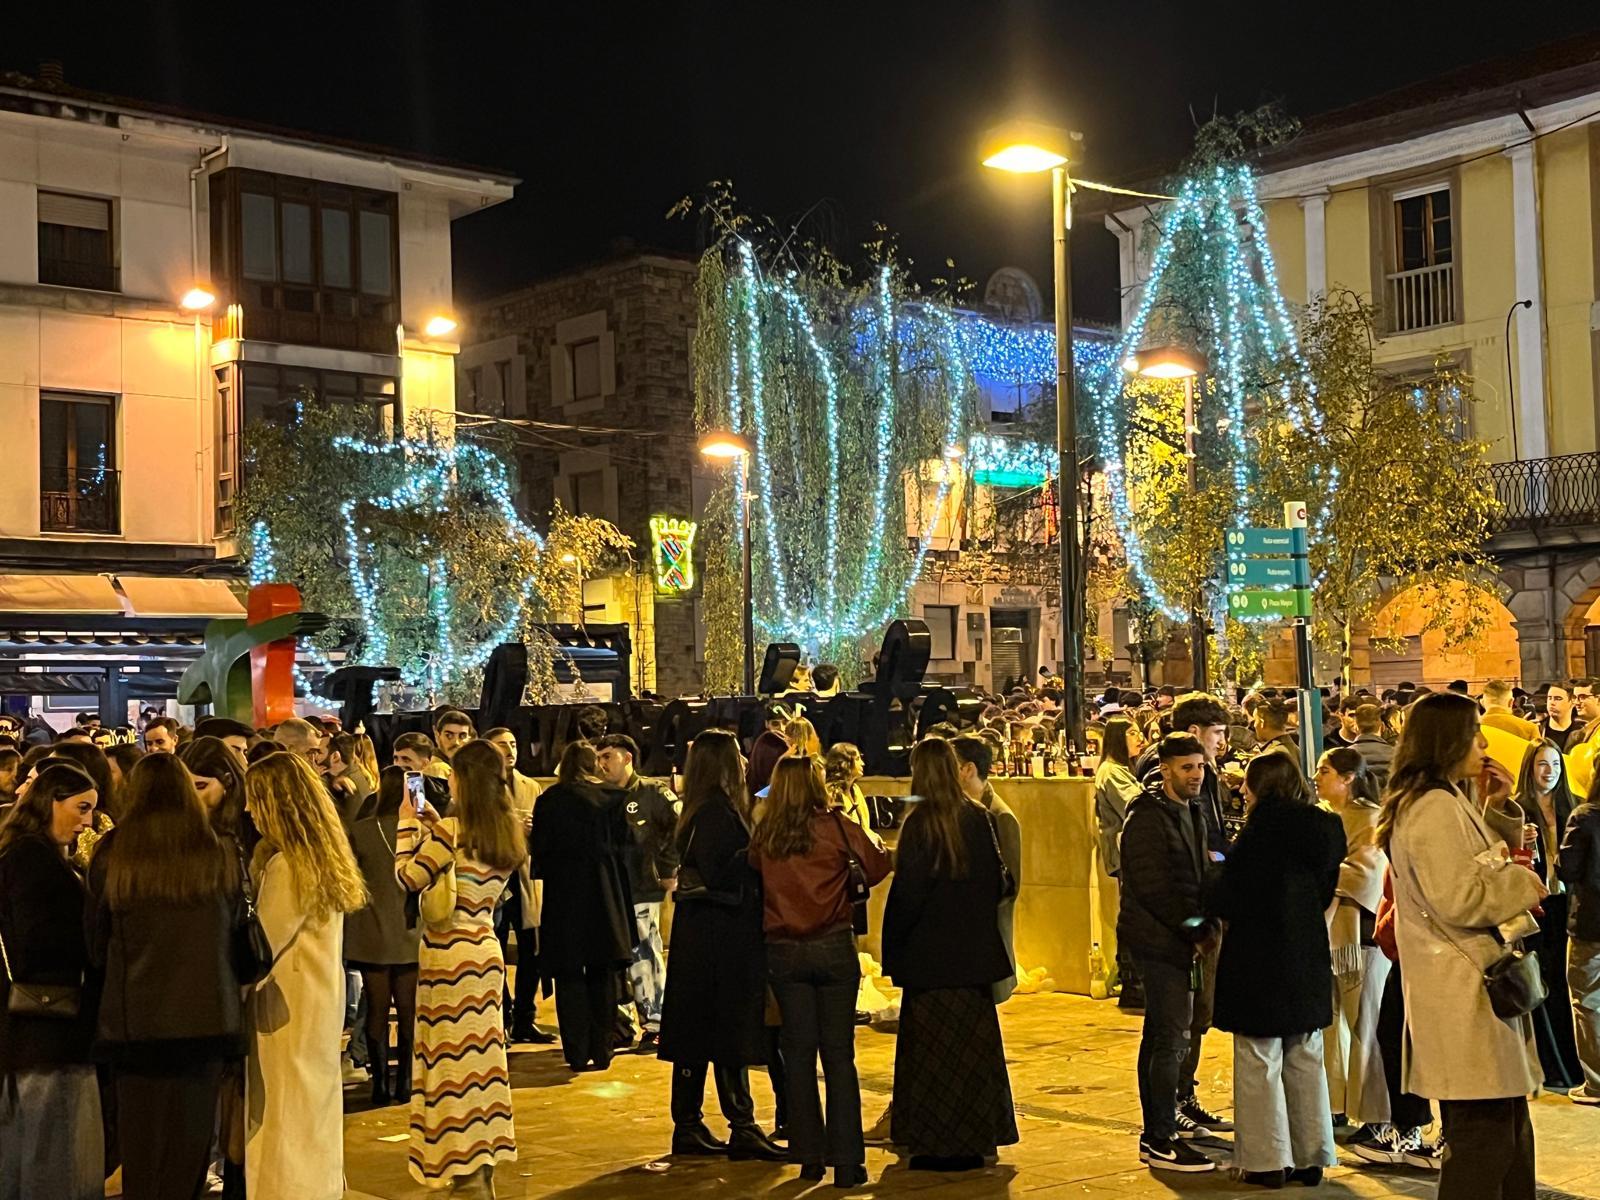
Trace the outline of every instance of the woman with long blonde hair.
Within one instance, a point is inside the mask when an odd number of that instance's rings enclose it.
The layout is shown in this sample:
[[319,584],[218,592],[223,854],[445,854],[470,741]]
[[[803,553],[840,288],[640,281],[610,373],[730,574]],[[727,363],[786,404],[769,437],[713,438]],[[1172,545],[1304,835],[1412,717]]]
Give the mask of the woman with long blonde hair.
[[492,1197],[495,1165],[516,1158],[516,1151],[502,1002],[506,968],[493,924],[494,907],[510,876],[527,856],[526,838],[514,808],[510,768],[498,747],[477,738],[459,748],[450,760],[450,815],[441,819],[425,799],[419,807],[408,792],[401,805],[396,844],[396,874],[403,887],[419,893],[436,886],[455,891],[455,904],[446,921],[425,927],[419,956],[416,1039],[412,1074],[410,1172],[418,1181],[431,1187],[453,1186],[460,1193]]
[[797,716],[789,721],[784,728],[783,735],[789,744],[788,756],[803,757],[807,756],[821,758],[822,750],[819,737],[813,724],[803,716]]
[[303,1196],[310,1200],[336,1200],[343,1195],[342,1089],[339,1046],[344,1020],[343,916],[365,905],[369,895],[328,791],[308,763],[298,755],[279,751],[259,761],[245,775],[245,804],[262,837],[255,854],[257,910],[273,954],[272,968],[250,994],[251,1044],[246,1086],[246,1187],[251,1196]]

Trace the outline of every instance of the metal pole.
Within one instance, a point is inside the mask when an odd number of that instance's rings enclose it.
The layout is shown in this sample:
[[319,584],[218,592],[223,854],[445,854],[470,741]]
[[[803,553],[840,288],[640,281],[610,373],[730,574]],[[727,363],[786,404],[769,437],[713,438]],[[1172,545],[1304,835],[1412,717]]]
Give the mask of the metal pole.
[[1061,555],[1060,638],[1061,675],[1064,687],[1063,708],[1068,740],[1079,753],[1084,750],[1084,718],[1082,637],[1085,605],[1078,514],[1079,477],[1075,404],[1069,244],[1070,224],[1069,182],[1065,165],[1052,170],[1057,380],[1058,500]]
[[[1208,681],[1208,652],[1205,615],[1202,609],[1203,593],[1196,596],[1189,623],[1193,685],[1196,690],[1206,691]],[[1195,442],[1196,416],[1195,377],[1186,377],[1184,381],[1184,442],[1188,493],[1192,504],[1197,492],[1197,464]]]
[[743,606],[743,636],[744,650],[743,673],[743,695],[751,696],[755,695],[752,551],[750,496],[748,486],[749,454],[741,456],[741,465],[739,481],[742,510]]

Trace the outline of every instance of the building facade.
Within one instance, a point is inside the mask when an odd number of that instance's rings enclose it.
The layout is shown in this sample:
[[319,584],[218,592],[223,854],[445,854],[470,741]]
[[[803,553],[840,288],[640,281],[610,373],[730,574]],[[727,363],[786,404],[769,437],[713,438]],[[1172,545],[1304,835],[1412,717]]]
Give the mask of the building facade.
[[101,708],[109,722],[122,720],[129,698],[165,702],[207,619],[243,612],[225,580],[238,574],[234,504],[243,464],[242,431],[254,420],[273,418],[300,389],[371,409],[375,428],[398,429],[411,413],[454,411],[454,334],[427,335],[428,321],[452,314],[451,220],[510,197],[515,181],[506,176],[84,92],[60,81],[0,75],[0,421],[8,435],[9,481],[0,498],[0,688],[13,706]]
[[[1499,603],[1497,628],[1480,648],[1447,654],[1405,594],[1392,595],[1375,625],[1404,638],[1404,649],[1370,650],[1357,638],[1355,678],[1385,686],[1406,679],[1438,685],[1453,678],[1519,677],[1525,684],[1600,671],[1600,307],[1600,38],[1588,36],[1438,77],[1308,121],[1297,138],[1267,153],[1257,180],[1279,282],[1290,305],[1306,305],[1333,289],[1349,289],[1377,304],[1382,321],[1376,359],[1396,375],[1445,359],[1473,376],[1475,395],[1462,409],[1463,430],[1488,443],[1500,508],[1489,549],[1499,571],[1484,582]],[[1105,219],[1121,246],[1124,319],[1136,308],[1149,267],[1144,210],[1130,207]]]

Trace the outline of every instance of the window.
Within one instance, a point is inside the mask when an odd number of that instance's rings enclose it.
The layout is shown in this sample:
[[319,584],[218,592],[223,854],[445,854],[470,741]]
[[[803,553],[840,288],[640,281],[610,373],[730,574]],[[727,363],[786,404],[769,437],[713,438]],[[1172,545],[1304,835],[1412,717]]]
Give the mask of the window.
[[573,397],[576,401],[599,397],[601,393],[600,344],[599,339],[591,339],[571,345],[570,350],[572,362]]
[[1386,310],[1392,332],[1407,332],[1454,322],[1458,308],[1454,267],[1453,198],[1450,186],[1439,186],[1406,194],[1396,194],[1391,199],[1393,213]]
[[238,416],[230,371],[225,368],[216,372],[217,386],[217,406],[215,461],[215,535],[221,537],[233,532],[236,526],[235,502],[239,463]]
[[468,409],[473,412],[482,412],[481,404],[483,395],[483,369],[479,366],[474,366],[466,369],[466,401]]
[[115,397],[46,391],[41,394],[40,431],[40,530],[115,533],[120,530],[120,508],[114,437]]
[[1408,271],[1452,262],[1451,196],[1448,187],[1422,194],[1398,198],[1394,201],[1396,231],[1397,270]]
[[495,364],[495,369],[499,391],[498,403],[495,407],[494,414],[502,417],[510,415],[512,404],[512,365],[510,361],[500,361]]
[[574,515],[583,516],[606,517],[604,474],[600,469],[573,474],[570,479]]
[[931,660],[953,660],[958,657],[956,649],[956,631],[959,614],[959,606],[925,605],[923,611],[923,618],[929,629],[931,642],[930,656]]
[[246,363],[242,366],[243,428],[247,431],[254,424],[262,421],[283,422],[296,420],[298,408],[306,398],[315,397],[331,402],[365,406],[370,411],[363,426],[372,434],[384,435],[397,428],[396,399],[396,382],[393,378]]
[[110,200],[40,191],[38,195],[39,283],[106,291],[120,290],[113,243]]
[[214,175],[211,189],[213,258],[226,301],[243,304],[253,338],[394,354],[398,287],[395,194],[235,168]]

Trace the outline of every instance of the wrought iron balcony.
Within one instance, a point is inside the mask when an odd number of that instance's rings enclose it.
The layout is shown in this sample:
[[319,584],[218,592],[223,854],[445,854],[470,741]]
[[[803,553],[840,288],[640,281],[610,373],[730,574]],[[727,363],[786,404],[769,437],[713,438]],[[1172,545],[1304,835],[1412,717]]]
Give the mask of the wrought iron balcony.
[[114,534],[120,532],[120,499],[119,472],[111,469],[76,469],[60,467],[43,467],[41,471],[40,526],[42,532],[80,532]]
[[1501,508],[1493,523],[1495,533],[1591,525],[1600,525],[1600,453],[1592,452],[1493,464],[1490,469],[1495,489]]

